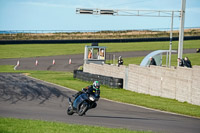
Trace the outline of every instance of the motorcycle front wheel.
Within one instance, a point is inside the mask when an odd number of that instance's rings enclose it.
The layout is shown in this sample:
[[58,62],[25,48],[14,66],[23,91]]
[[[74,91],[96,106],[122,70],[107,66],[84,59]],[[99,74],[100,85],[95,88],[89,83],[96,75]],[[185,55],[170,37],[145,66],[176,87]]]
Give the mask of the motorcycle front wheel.
[[77,112],[79,116],[83,116],[87,110],[88,108],[88,103],[87,102],[83,102],[80,106],[78,112]]

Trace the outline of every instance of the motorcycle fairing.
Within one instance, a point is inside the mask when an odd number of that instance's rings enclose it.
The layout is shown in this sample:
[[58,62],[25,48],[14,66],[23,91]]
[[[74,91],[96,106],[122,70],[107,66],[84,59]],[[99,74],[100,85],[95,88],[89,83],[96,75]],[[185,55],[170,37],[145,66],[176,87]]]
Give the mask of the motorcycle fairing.
[[73,101],[73,106],[74,110],[77,110],[78,109],[80,104],[84,101],[88,99],[87,95],[88,94],[84,93],[80,95],[75,99],[74,103]]

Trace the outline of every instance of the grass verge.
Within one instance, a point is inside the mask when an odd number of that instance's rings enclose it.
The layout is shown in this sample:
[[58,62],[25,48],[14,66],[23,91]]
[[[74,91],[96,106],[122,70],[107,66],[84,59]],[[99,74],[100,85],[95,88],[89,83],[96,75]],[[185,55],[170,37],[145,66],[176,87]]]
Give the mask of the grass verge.
[[3,133],[150,133],[150,131],[132,131],[127,129],[109,128],[94,126],[90,126],[74,124],[69,124],[58,122],[51,122],[35,120],[26,120],[10,118],[0,118],[0,132]]
[[[60,55],[79,54],[83,54],[85,45],[92,45],[90,44],[33,44],[35,45],[27,44],[18,44],[14,45],[10,44],[12,45],[0,45],[0,58],[22,58],[29,57],[48,56]],[[102,46],[106,46],[107,48],[107,52],[114,52],[131,51],[135,51],[154,50],[165,49],[169,49],[169,42],[167,41],[163,41],[161,42],[141,42],[121,43],[101,43],[98,45]],[[184,49],[199,48],[199,46],[200,40],[192,40],[188,41],[184,41]],[[178,41],[174,41],[172,47],[172,49],[178,49]]]
[[[200,54],[198,53],[193,53],[189,54],[183,54],[183,57],[188,57],[190,60],[193,66],[194,65],[200,65]],[[129,57],[131,58],[126,58],[122,59],[124,60],[124,65],[128,66],[130,64],[135,64],[139,65],[144,58],[145,57]],[[177,54],[172,54],[171,59],[171,66],[177,66],[177,56],[178,58]],[[166,55],[163,55],[163,57],[162,62],[163,60],[163,65],[167,64],[166,63]],[[107,62],[109,62],[108,60]]]
[[[185,102],[183,103],[173,99],[163,98],[156,96],[152,96],[138,93],[122,89],[116,89],[110,88],[106,86],[102,86],[101,89],[101,97],[116,101],[132,104],[138,105],[155,109],[171,112],[187,115],[191,116],[200,117],[200,106],[190,104]],[[83,87],[87,86],[92,83],[90,82],[84,82],[73,78],[73,74],[68,72],[63,72],[43,71],[15,71],[13,70],[13,66],[0,66],[0,72],[12,72],[25,73],[29,73],[30,76],[46,81],[61,85],[72,89],[80,91]]]

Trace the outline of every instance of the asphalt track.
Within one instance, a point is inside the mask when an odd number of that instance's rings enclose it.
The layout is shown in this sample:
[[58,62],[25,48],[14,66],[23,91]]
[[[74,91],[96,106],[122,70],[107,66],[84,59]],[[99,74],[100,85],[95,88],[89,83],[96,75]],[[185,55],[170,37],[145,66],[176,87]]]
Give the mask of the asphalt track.
[[0,117],[10,117],[26,119],[32,119],[52,121],[57,121],[67,123],[72,123],[88,125],[92,125],[108,127],[115,128],[127,128],[133,130],[149,130],[158,132],[173,133],[200,133],[200,119],[183,116],[156,111],[135,106],[110,101],[102,99],[99,100],[97,108],[88,111],[86,115],[81,117],[77,115],[68,116],[66,113],[66,109],[68,106],[67,101],[68,97],[76,92],[71,90],[70,89],[55,85],[31,78],[21,74],[0,73]]
[[[20,64],[20,66],[16,68],[19,70],[41,70],[60,71],[69,71],[71,72],[76,69],[83,65],[84,54],[77,54],[75,55],[62,55],[56,56],[40,57],[26,58],[22,58],[16,59],[18,58],[12,59],[0,59],[0,65],[16,65],[18,60],[19,60]],[[136,57],[145,56],[151,52],[153,51],[130,51],[128,52],[117,52],[107,53],[106,55],[106,59],[108,59],[108,60],[112,58],[108,56],[111,55],[115,55],[115,56],[117,60],[119,56],[122,56],[123,58],[132,57]],[[184,49],[183,53],[195,53],[196,51],[196,49]],[[70,65],[69,63],[69,59],[71,59],[72,63]],[[35,65],[36,61],[37,60],[38,60],[38,64],[37,66]],[[53,66],[53,60],[55,60],[55,64]]]

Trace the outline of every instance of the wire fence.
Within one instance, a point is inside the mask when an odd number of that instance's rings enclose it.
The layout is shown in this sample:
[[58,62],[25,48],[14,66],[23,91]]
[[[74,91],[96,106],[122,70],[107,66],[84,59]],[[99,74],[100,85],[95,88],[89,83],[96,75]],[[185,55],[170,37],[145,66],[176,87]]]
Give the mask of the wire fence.
[[[123,39],[142,38],[148,38],[165,37],[169,37],[170,35],[170,29],[168,28],[163,28],[161,29],[155,29],[125,30],[0,30],[0,40],[69,40],[98,39]],[[185,36],[200,36],[200,27],[187,27],[189,28],[185,28],[184,35]],[[177,37],[179,36],[179,32],[178,28],[174,28],[173,35],[173,37]]]

